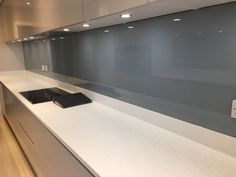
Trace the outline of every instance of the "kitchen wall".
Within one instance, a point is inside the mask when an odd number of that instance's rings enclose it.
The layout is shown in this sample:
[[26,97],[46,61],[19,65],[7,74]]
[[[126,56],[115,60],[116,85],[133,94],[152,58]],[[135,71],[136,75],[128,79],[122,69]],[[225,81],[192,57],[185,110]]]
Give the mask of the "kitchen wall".
[[[232,100],[236,98],[236,25],[235,21],[236,17],[236,3],[222,5],[143,20],[126,24],[117,25],[98,29],[75,33],[59,34],[56,33],[47,39],[27,42],[22,43],[25,57],[26,69],[65,81],[71,81],[71,77],[79,79],[73,80],[73,84],[129,103],[171,116],[184,121],[197,125],[228,135],[236,137],[236,119],[230,118],[231,104]],[[41,72],[41,64],[47,64],[50,72]],[[174,23],[173,18],[179,18],[182,20]],[[56,73],[62,74],[62,77],[57,75]],[[103,32],[108,29],[110,32]]]
[[[0,8],[0,72],[2,71],[17,70],[21,70],[25,68],[23,52],[21,43],[13,44],[6,44],[4,38],[4,32],[2,27],[3,25],[1,15],[1,6]],[[2,115],[1,106],[0,109],[0,118]]]
[[[9,43],[5,43],[4,36],[4,32],[2,26],[3,26],[1,18],[1,12],[0,14],[0,71],[17,70],[21,70],[25,68],[24,62],[24,58],[23,54],[22,45],[19,43],[15,44]],[[1,11],[1,7],[0,10]]]

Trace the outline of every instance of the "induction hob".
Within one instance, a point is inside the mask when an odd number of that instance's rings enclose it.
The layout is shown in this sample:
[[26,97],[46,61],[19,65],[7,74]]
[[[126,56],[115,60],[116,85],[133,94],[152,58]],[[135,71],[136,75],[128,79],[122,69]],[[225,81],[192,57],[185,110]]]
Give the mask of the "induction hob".
[[45,102],[52,101],[54,97],[64,95],[71,94],[67,92],[58,88],[54,87],[55,88],[50,88],[35,90],[20,92],[20,94],[33,104],[41,103]]

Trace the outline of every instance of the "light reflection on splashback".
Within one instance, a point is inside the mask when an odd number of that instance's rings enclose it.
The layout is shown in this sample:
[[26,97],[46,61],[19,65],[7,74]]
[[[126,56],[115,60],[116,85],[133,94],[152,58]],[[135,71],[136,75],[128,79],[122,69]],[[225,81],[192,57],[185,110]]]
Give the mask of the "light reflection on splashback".
[[[236,3],[222,5],[170,15],[148,19],[130,23],[76,33],[55,34],[47,39],[42,39],[36,43],[32,41],[23,43],[26,67],[29,70],[61,80],[127,102],[174,117],[219,132],[236,137],[236,120],[230,118],[231,102],[236,96],[236,25],[235,21],[236,17]],[[47,64],[50,72],[41,72],[41,64]]]

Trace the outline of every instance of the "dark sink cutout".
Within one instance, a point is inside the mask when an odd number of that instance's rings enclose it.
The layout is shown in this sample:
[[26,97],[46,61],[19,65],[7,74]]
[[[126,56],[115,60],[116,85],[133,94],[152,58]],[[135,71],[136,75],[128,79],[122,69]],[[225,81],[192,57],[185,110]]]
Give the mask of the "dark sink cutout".
[[21,92],[19,93],[23,96],[29,101],[33,104],[41,103],[46,102],[53,101],[53,98],[57,96],[66,95],[71,93],[69,93],[61,89],[54,87],[55,88],[50,88],[35,90]]

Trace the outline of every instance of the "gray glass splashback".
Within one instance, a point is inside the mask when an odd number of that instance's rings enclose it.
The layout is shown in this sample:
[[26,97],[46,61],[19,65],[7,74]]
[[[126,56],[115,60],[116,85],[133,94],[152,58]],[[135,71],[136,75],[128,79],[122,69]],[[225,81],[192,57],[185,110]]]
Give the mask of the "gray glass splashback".
[[[230,117],[232,99],[236,99],[236,3],[231,3],[222,5],[138,21],[126,24],[118,25],[76,33],[56,34],[45,40],[30,41],[23,43],[26,67],[29,70],[65,81],[96,92],[155,111],[225,134],[236,137],[236,120]],[[41,64],[47,64],[50,72],[41,72]],[[182,20],[174,23],[173,18],[179,18]],[[103,32],[108,29],[110,32]]]

